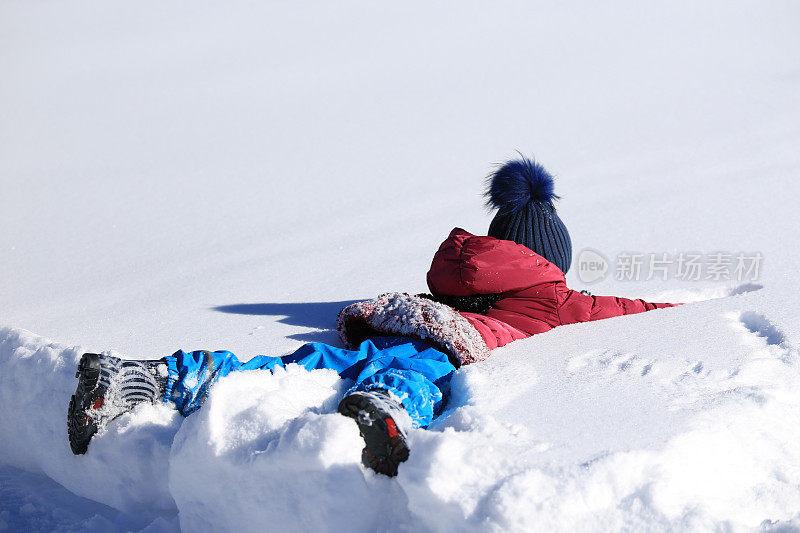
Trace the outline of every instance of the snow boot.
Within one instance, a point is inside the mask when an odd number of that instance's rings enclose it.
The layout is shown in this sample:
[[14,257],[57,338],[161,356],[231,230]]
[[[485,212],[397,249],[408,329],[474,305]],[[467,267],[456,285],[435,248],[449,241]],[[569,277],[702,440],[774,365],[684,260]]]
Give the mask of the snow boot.
[[368,391],[356,391],[343,398],[338,407],[338,412],[355,420],[358,425],[360,433],[366,444],[362,452],[362,463],[376,472],[392,477],[397,475],[399,464],[407,460],[410,455],[406,440],[407,429],[410,425],[410,420],[402,405],[387,392],[381,389],[375,389]]
[[83,353],[76,374],[78,385],[75,393],[70,400],[67,419],[69,441],[72,452],[77,455],[85,453],[93,436],[104,429],[108,422],[129,411],[136,405],[143,402],[154,403],[163,399],[166,387],[167,369],[163,360],[151,361],[133,361],[92,353]]

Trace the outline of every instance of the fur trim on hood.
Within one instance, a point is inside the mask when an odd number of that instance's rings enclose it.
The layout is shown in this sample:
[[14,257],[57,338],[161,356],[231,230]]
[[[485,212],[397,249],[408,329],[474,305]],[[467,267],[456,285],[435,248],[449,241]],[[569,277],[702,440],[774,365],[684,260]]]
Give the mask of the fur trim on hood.
[[480,361],[488,357],[490,352],[478,331],[461,315],[451,307],[428,299],[403,293],[386,293],[376,298],[355,303],[345,308],[339,313],[337,330],[342,341],[350,348],[356,348],[362,341],[375,336],[400,336],[416,338],[434,344],[436,348],[448,354],[452,362],[457,366]]

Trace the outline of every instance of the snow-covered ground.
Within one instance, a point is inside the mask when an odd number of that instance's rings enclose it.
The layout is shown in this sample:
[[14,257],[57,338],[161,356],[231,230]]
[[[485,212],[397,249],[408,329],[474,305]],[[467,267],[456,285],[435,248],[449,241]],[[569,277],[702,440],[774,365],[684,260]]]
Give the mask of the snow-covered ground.
[[[800,530],[800,213],[800,8],[796,2],[616,3],[584,7],[524,2],[378,5],[337,4],[18,2],[0,3],[0,456],[0,530],[245,530]],[[343,383],[331,372],[279,371],[234,375],[219,383],[204,408],[185,420],[163,407],[144,407],[114,423],[78,458],[68,451],[65,416],[80,352],[109,350],[130,358],[156,358],[179,349],[230,349],[242,357],[286,354],[310,339],[336,343],[335,315],[345,304],[395,289],[421,293],[432,254],[453,226],[484,234],[490,219],[480,196],[485,174],[517,150],[536,157],[557,175],[558,209],[572,236],[575,258],[567,283],[597,293],[691,303],[682,307],[556,329],[495,351],[489,360],[458,370],[447,412],[430,430],[411,432],[412,457],[391,480],[361,468],[358,429],[334,411]],[[618,280],[614,267],[621,253],[679,253],[763,255],[758,279],[676,279],[673,263],[666,279]],[[612,263],[606,278],[588,286],[579,279],[578,255],[590,247]]]

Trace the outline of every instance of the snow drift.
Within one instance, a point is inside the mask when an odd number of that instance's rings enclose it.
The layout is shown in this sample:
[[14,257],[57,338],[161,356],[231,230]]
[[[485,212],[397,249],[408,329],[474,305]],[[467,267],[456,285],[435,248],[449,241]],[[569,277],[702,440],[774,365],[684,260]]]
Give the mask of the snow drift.
[[[307,372],[299,367],[234,374],[216,384],[205,407],[185,420],[164,406],[144,406],[112,423],[105,434],[95,437],[86,456],[72,456],[66,442],[65,408],[75,383],[73,373],[80,349],[63,347],[21,330],[0,329],[1,457],[4,464],[42,472],[77,494],[125,511],[167,520],[177,512],[183,530],[262,530],[265,523],[279,530],[375,530],[387,525],[432,530],[708,529],[782,524],[795,518],[800,502],[800,370],[797,351],[783,330],[758,310],[765,299],[755,292],[629,317],[560,328],[516,343],[483,362],[461,368],[455,378],[447,412],[429,429],[410,433],[411,456],[394,480],[376,475],[360,465],[361,442],[355,424],[334,412],[346,384],[331,370]],[[685,324],[712,315],[713,339],[688,336]],[[621,341],[616,333],[624,320],[635,320],[636,333]],[[646,351],[634,348],[657,329],[661,338]],[[37,423],[19,425],[15,420],[34,416]],[[682,353],[671,349],[683,341]]]

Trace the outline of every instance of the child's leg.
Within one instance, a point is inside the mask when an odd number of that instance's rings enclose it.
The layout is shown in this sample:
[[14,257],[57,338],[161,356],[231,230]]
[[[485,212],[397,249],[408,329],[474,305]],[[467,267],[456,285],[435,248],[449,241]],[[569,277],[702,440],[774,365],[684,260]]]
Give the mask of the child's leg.
[[219,378],[227,375],[232,371],[263,369],[270,369],[281,361],[277,358],[258,356],[245,363],[240,362],[234,354],[228,351],[213,351],[200,350],[191,352],[177,351],[173,355],[165,357],[168,374],[164,402],[171,403],[186,417],[196,410],[204,403],[210,388]]
[[436,415],[441,411],[451,376],[455,369],[445,354],[420,341],[400,338],[391,339],[375,338],[361,344],[360,351],[367,354],[356,377],[356,384],[339,403],[338,412],[355,420],[365,444],[362,454],[362,462],[374,471],[390,476],[397,475],[399,465],[408,459],[410,453],[406,439],[410,427],[427,427]]
[[399,399],[403,407],[410,416],[413,427],[427,427],[436,415],[440,413],[444,403],[444,397],[448,392],[450,379],[455,368],[446,355],[422,342],[409,340],[407,343],[386,348],[372,355],[366,360],[362,369],[356,377],[356,385],[349,391],[383,389],[390,392]]
[[[309,370],[322,369],[333,369],[344,379],[355,379],[361,367],[361,362],[369,358],[372,353],[369,349],[365,349],[364,344],[357,350],[350,350],[332,346],[322,343],[317,342],[305,344],[292,354],[279,358],[276,364],[282,366],[295,363]],[[376,347],[372,346],[372,351],[377,351]]]
[[426,427],[443,408],[443,397],[448,391],[449,380],[455,368],[444,353],[430,347],[427,343],[412,339],[381,339],[363,341],[357,350],[349,350],[320,343],[310,343],[303,346],[294,353],[279,359],[271,358],[270,367],[295,363],[309,370],[327,368],[336,370],[341,377],[356,380],[356,385],[349,391],[381,389],[391,392],[399,399],[410,416],[413,427]]
[[410,416],[414,427],[426,427],[441,410],[444,394],[451,375],[455,368],[444,354],[422,342],[409,340],[405,343],[380,349],[371,341],[364,341],[357,350],[349,350],[320,343],[311,343],[304,345],[292,354],[282,357],[258,356],[242,364],[230,351],[210,351],[178,352],[165,358],[169,374],[164,401],[172,403],[186,417],[200,407],[207,397],[210,386],[218,379],[234,371],[265,369],[271,370],[275,367],[295,363],[309,370],[328,368],[336,371],[341,377],[356,380],[353,390],[383,389],[391,392],[400,400]]
[[309,370],[328,368],[336,370],[342,377],[354,379],[356,372],[354,367],[368,356],[368,352],[360,350],[355,351],[338,348],[321,343],[308,343],[292,354],[282,357],[257,356],[243,363],[230,351],[200,351],[188,352],[179,351],[172,355],[164,358],[167,364],[168,376],[164,401],[171,403],[186,417],[200,407],[207,397],[209,389],[214,382],[234,371],[266,369],[271,370],[275,367],[295,363]]
[[318,343],[302,346],[296,353],[282,358],[259,356],[242,363],[229,351],[201,351],[187,352],[179,351],[158,361],[125,360],[100,354],[84,354],[78,367],[78,383],[75,394],[71,397],[67,414],[70,445],[75,454],[84,454],[91,439],[106,423],[144,401],[171,403],[182,415],[187,416],[200,407],[207,397],[209,389],[216,380],[234,371],[269,369],[291,363],[297,363],[310,370],[317,368],[333,368],[346,377],[351,377],[355,372],[350,368],[365,358],[360,352],[340,349]]

